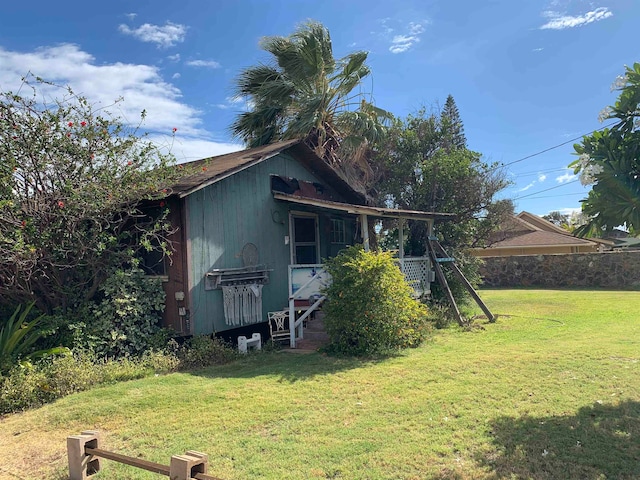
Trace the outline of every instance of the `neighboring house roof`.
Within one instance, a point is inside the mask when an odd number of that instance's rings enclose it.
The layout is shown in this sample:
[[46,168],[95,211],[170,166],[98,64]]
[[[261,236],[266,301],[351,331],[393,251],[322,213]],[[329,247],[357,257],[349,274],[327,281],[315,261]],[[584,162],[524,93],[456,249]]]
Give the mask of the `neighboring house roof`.
[[543,218],[525,211],[521,211],[516,217],[542,230],[558,233],[565,235],[571,234],[566,230]]
[[192,193],[284,152],[289,153],[313,173],[325,181],[348,200],[357,203],[365,203],[365,197],[350,185],[329,165],[301,141],[296,139],[271,144],[218,156],[181,164],[197,172],[183,178],[172,187],[172,193],[182,197],[188,196]]
[[640,249],[640,238],[630,237],[626,238],[617,238],[612,248],[619,249]]
[[488,249],[503,248],[516,248],[562,246],[584,246],[595,245],[593,241],[576,237],[565,230],[538,216],[525,211],[511,217],[505,221],[500,229],[492,235]]
[[561,245],[574,246],[593,245],[593,242],[579,238],[566,234],[537,230],[502,240],[491,245],[491,248],[518,247],[545,246]]

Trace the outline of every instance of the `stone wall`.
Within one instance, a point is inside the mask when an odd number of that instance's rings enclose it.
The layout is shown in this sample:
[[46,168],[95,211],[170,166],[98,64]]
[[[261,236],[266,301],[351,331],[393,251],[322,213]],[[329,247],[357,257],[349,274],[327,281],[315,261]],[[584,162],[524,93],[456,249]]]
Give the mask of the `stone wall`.
[[622,289],[640,289],[640,250],[629,252],[615,252],[568,254],[554,254],[502,257],[483,257],[484,264],[480,270],[485,286],[500,287],[535,286],[547,288],[576,287],[596,287]]

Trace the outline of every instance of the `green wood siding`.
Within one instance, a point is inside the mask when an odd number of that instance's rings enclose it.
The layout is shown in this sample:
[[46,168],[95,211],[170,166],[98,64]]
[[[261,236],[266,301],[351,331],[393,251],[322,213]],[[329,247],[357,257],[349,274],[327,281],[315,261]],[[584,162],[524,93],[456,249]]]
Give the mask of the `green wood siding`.
[[[308,181],[320,181],[294,159],[283,153],[200,190],[186,197],[187,213],[187,230],[190,241],[190,280],[191,306],[190,316],[195,334],[206,334],[231,329],[224,321],[224,310],[221,290],[205,290],[205,273],[213,268],[233,268],[242,266],[241,249],[249,241],[257,246],[259,254],[259,262],[271,269],[269,283],[263,287],[263,317],[266,321],[266,312],[281,309],[287,305],[288,267],[290,260],[290,246],[285,244],[285,236],[289,235],[288,215],[290,210],[305,210],[283,202],[276,202],[271,194],[270,175],[276,174]],[[335,255],[336,245],[331,245],[329,240],[330,212],[319,215],[321,257]],[[347,221],[347,238],[353,239],[353,228]]]

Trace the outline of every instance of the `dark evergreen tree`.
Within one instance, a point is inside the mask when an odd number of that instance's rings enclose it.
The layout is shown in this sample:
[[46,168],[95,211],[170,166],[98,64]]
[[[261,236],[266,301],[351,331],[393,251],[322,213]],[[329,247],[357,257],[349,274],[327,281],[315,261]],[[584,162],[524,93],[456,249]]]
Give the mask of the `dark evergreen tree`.
[[467,144],[466,138],[464,132],[464,127],[458,108],[452,95],[449,94],[447,98],[441,114],[441,120],[443,135],[444,146],[447,150],[458,149],[462,149],[466,148]]

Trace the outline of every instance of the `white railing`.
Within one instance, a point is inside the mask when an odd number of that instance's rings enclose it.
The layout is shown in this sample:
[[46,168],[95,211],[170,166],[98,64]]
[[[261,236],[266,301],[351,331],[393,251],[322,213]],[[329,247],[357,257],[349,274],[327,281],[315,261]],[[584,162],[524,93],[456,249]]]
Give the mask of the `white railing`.
[[[314,264],[310,265],[289,265],[289,310],[290,332],[290,346],[295,349],[296,340],[303,338],[303,321],[307,319],[323,302],[326,299],[322,292],[325,287],[329,285],[331,281],[331,277],[322,264]],[[295,316],[296,309],[295,300],[304,300],[309,301],[310,305],[305,306],[306,310],[297,320]]]
[[[323,289],[331,283],[331,277],[323,264],[315,264],[311,265],[289,265],[289,318],[291,323],[290,332],[290,347],[295,348],[296,339],[303,339],[303,323],[324,301]],[[433,280],[430,261],[429,257],[406,257],[397,260],[398,264],[408,283],[414,290],[414,297],[419,298],[430,294],[430,284]],[[309,302],[309,306],[304,307],[305,311],[299,318],[295,319],[295,311],[302,309],[295,305],[295,300],[305,300]]]

